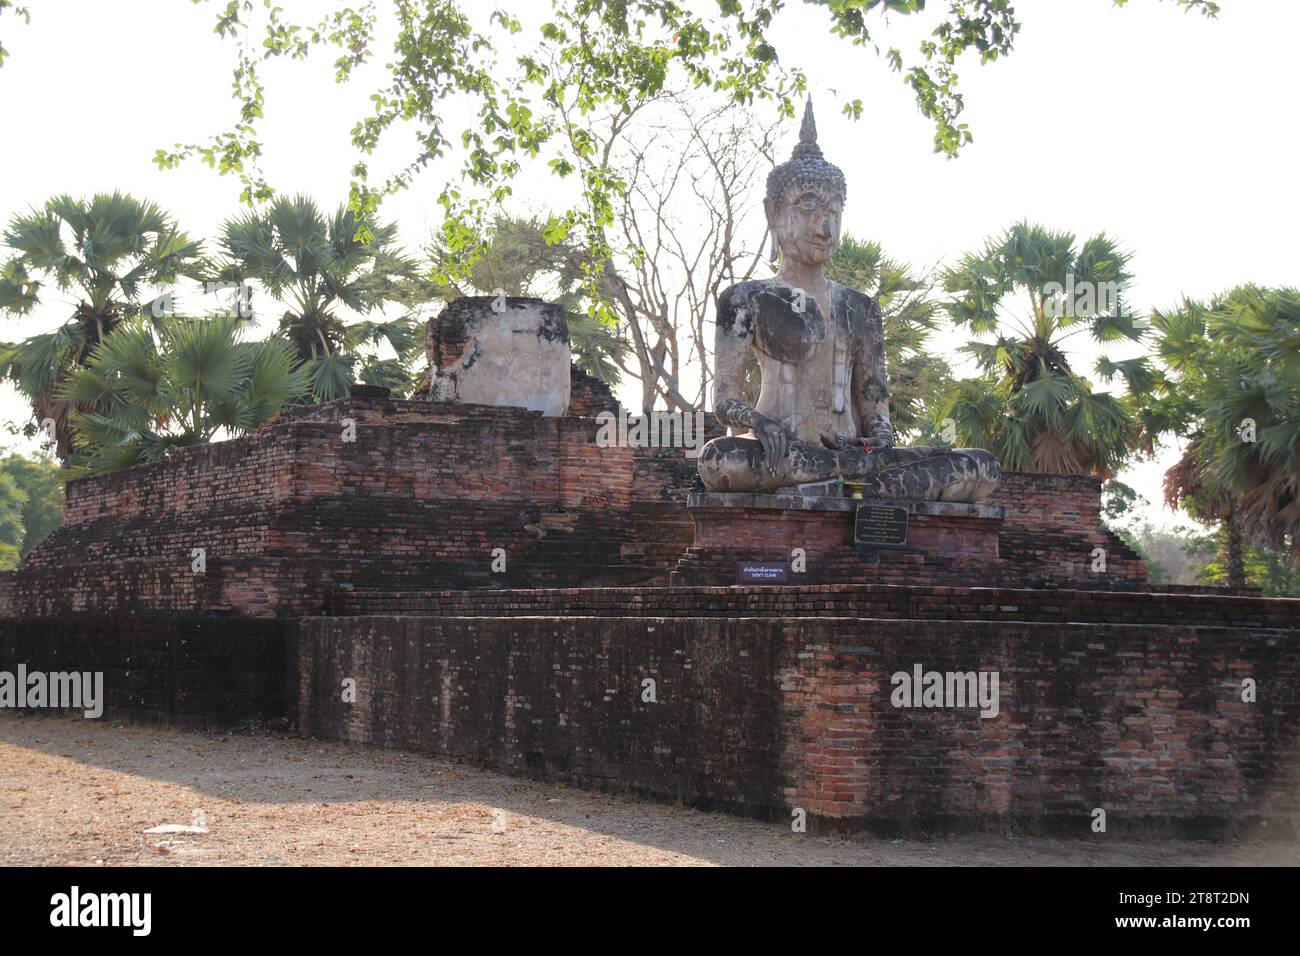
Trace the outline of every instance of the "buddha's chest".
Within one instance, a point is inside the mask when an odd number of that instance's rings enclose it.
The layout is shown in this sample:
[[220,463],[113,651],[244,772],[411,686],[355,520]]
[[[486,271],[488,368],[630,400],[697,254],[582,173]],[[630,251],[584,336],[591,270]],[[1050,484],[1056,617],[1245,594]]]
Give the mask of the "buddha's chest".
[[841,414],[848,408],[851,368],[852,318],[829,294],[822,303],[810,296],[804,297],[795,290],[783,288],[762,295],[756,305],[754,319],[754,344],[759,357],[764,393],[786,414],[814,410]]

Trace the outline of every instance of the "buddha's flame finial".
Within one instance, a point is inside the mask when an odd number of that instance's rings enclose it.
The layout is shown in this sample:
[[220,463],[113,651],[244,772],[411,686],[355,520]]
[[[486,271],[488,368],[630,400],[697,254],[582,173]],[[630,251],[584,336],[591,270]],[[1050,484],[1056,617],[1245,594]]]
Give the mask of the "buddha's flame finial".
[[816,145],[817,133],[812,104],[811,96],[809,96],[806,102],[805,109],[800,130],[799,140],[801,144]]
[[817,130],[813,110],[811,96],[806,101],[805,109],[800,129],[799,140],[792,153],[792,158],[796,160],[803,158],[814,158],[819,159],[823,156],[821,150],[817,143]]

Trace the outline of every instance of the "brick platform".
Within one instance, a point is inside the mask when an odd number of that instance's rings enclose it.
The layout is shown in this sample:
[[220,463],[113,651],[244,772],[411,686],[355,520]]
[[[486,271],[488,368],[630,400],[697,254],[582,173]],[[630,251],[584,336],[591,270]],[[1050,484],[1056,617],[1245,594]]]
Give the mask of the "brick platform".
[[[294,406],[246,438],[178,450],[165,461],[68,482],[64,524],[29,555],[19,571],[0,573],[0,616],[54,616],[71,612],[213,613],[284,618],[330,612],[335,598],[355,588],[413,589],[531,587],[667,583],[668,572],[691,542],[692,528],[683,501],[696,465],[679,449],[599,447],[597,412],[617,409],[605,386],[574,370],[570,416],[550,418],[522,409],[360,396],[312,406]],[[203,550],[204,570],[194,571],[194,549]],[[354,441],[343,438],[348,422],[355,430]]]
[[[887,582],[895,571],[914,580],[918,578],[979,583],[998,561],[998,538],[1007,510],[999,505],[896,501],[871,502],[840,497],[810,497],[757,494],[705,493],[691,495],[687,502],[694,525],[694,543],[675,568],[670,581],[675,585],[718,585],[736,583],[737,565],[758,562],[779,564],[787,569],[790,583],[809,584]],[[857,507],[872,504],[901,509],[907,513],[906,543],[898,547],[854,544],[854,517]],[[795,548],[802,552],[802,561],[791,560]]]
[[[0,670],[104,670],[110,717],[203,726],[289,719],[301,733],[450,755],[502,770],[784,820],[797,807],[820,826],[861,826],[888,832],[983,828],[1088,833],[1092,808],[1105,807],[1114,833],[1215,835],[1295,832],[1300,680],[1300,602],[1148,585],[1142,561],[1100,523],[1100,482],[1088,477],[1005,474],[997,495],[977,507],[912,502],[905,548],[866,548],[851,542],[853,501],[803,508],[786,501],[687,499],[695,464],[678,450],[599,448],[595,412],[616,409],[607,392],[576,375],[569,415],[550,419],[518,409],[385,399],[375,394],[290,410],[249,438],[181,450],[168,461],[68,483],[66,522],[16,572],[0,574]],[[890,675],[915,666],[1001,674],[1002,709],[991,720],[962,709],[898,709],[890,703]],[[790,560],[790,547],[805,548],[807,577],[788,587],[665,586],[670,579],[733,585],[737,560]],[[1241,701],[1243,679],[1259,681],[1258,703]],[[342,679],[357,680],[357,702],[341,701]],[[205,549],[206,570],[192,570],[193,548]],[[492,569],[493,549],[506,551],[506,569]],[[655,681],[656,701],[643,700],[646,678]]]

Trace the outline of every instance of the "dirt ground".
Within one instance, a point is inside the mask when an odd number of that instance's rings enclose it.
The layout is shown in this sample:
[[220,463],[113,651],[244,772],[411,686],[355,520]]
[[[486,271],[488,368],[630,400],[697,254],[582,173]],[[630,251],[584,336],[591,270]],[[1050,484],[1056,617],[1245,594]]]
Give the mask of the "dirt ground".
[[[760,822],[517,779],[424,756],[261,733],[208,734],[110,724],[105,722],[4,714],[0,716],[0,865],[98,865],[757,865],[1076,864],[1091,865],[1300,864],[1300,847],[1251,843],[1130,843],[1111,838],[1064,839],[975,836],[928,841],[794,834],[786,824]],[[206,824],[207,833],[146,834],[149,827]]]

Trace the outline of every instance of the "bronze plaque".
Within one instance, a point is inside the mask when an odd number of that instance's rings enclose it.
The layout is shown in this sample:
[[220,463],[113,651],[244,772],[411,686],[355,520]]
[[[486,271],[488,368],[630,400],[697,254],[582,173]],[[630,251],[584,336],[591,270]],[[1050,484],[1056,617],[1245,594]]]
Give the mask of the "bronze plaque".
[[854,543],[859,545],[894,547],[905,545],[907,538],[908,512],[905,508],[872,504],[865,504],[857,507],[855,515],[854,532]]

